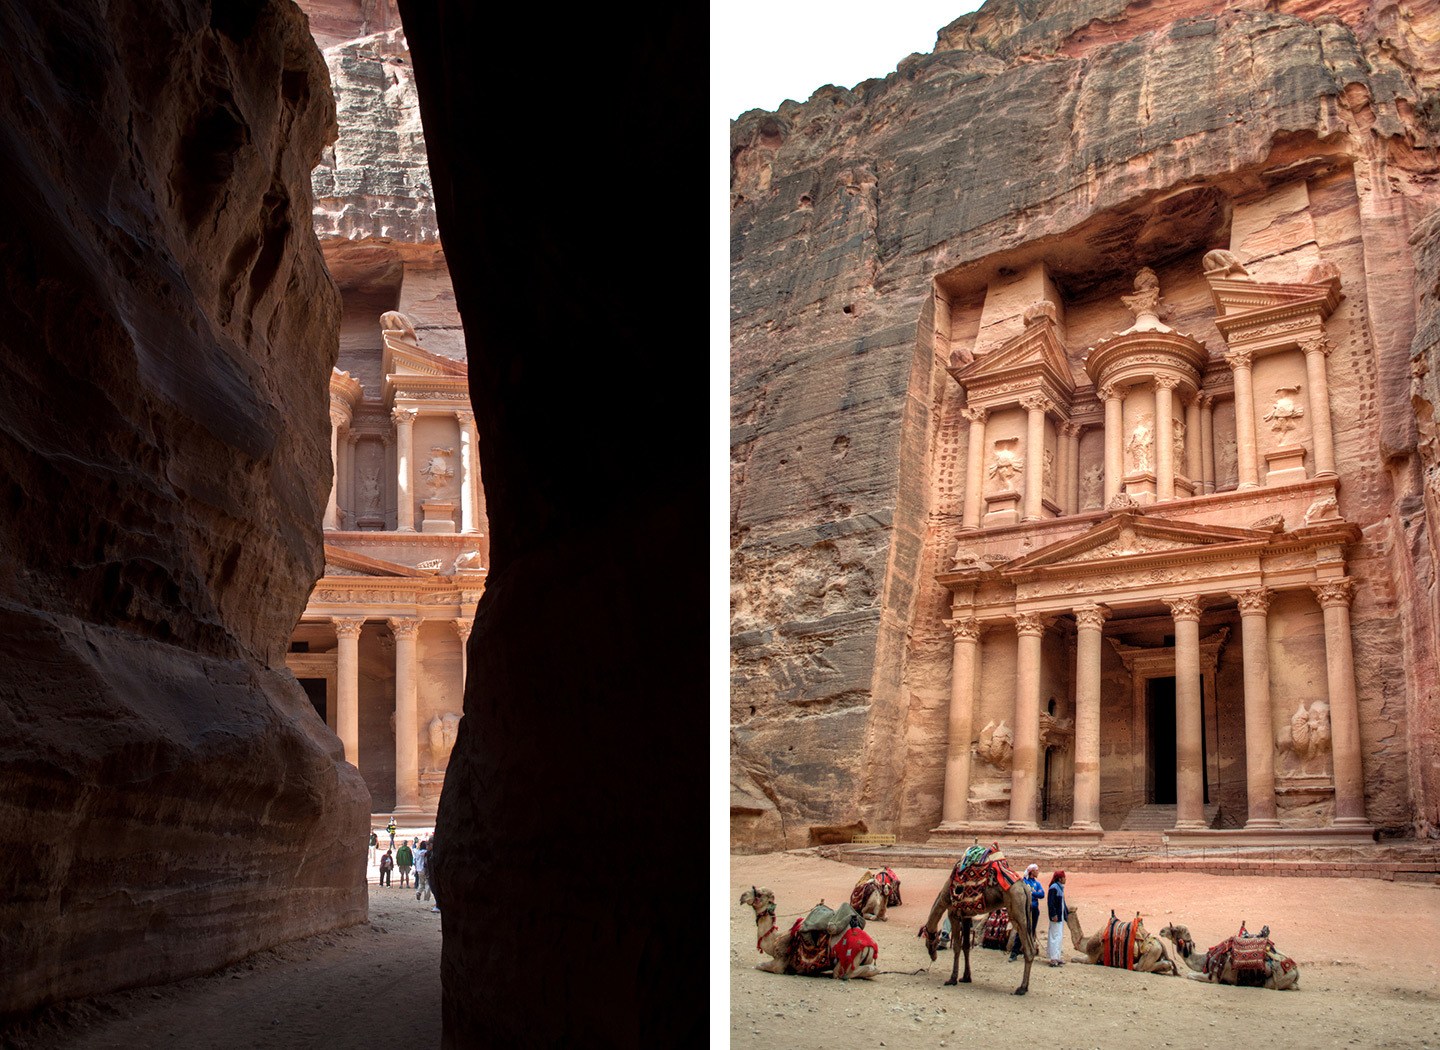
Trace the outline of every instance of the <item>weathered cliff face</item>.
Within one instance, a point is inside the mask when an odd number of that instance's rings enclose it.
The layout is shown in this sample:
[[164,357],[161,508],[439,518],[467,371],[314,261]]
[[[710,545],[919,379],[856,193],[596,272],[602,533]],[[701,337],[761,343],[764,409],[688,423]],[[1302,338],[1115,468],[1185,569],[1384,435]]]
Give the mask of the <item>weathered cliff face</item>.
[[[947,592],[933,581],[956,544],[967,454],[960,391],[944,371],[953,349],[996,344],[971,293],[937,294],[936,280],[981,287],[1042,258],[1076,301],[1113,297],[1142,264],[1163,267],[1191,326],[1210,316],[1198,275],[1198,253],[1236,238],[1260,280],[1296,280],[1321,256],[1341,267],[1346,297],[1335,322],[1345,344],[1330,362],[1346,515],[1363,526],[1366,538],[1347,555],[1359,585],[1353,623],[1367,769],[1367,805],[1373,821],[1400,832],[1437,799],[1434,774],[1413,764],[1436,727],[1433,680],[1433,511],[1423,510],[1409,367],[1417,290],[1410,232],[1435,205],[1436,148],[1434,7],[1333,3],[1238,8],[1200,1],[1153,4],[992,1],[941,31],[936,52],[908,59],[891,75],[732,123],[732,693],[732,843],[742,849],[801,846],[865,827],[921,838],[939,821],[950,657]],[[1072,331],[1075,353],[1113,327],[1098,307],[1090,331]]]
[[6,322],[0,341],[0,455],[8,512],[0,517],[0,613],[6,673],[0,687],[0,825],[6,829],[0,908],[0,1015],[59,998],[193,975],[280,941],[364,919],[363,846],[369,795],[282,662],[286,641],[322,564],[320,522],[328,487],[328,375],[337,353],[338,301],[310,227],[310,169],[335,130],[324,65],[292,4],[81,3],[0,5],[8,61],[0,73],[0,121],[13,215],[0,237],[0,290]]

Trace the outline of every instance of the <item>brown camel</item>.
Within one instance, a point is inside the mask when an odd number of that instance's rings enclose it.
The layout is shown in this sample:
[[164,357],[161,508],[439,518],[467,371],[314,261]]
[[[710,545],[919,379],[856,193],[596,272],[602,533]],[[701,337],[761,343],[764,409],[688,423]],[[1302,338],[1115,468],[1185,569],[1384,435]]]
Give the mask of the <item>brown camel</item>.
[[[776,906],[774,892],[766,888],[752,887],[741,895],[739,903],[753,907],[756,916],[757,950],[769,955],[770,959],[756,964],[756,969],[777,974],[796,973],[792,965],[793,939],[790,932],[781,930],[776,921]],[[859,978],[870,979],[879,973],[874,950],[867,946],[856,954],[851,965],[835,967],[832,976],[843,979]]]
[[851,905],[868,921],[886,921],[886,914],[888,907],[887,893],[877,880],[873,873],[867,871],[857,884],[850,899]]
[[[951,898],[951,881],[947,879],[936,898],[925,926],[921,931],[932,962],[937,958],[936,941],[942,916],[948,913],[952,930],[951,945],[954,956],[951,978],[945,982],[946,986],[972,982],[970,960],[972,924],[976,919],[982,920],[1000,907],[1007,910],[1011,927],[1021,936],[1025,966],[1022,982],[1013,994],[1022,995],[1027,994],[1033,960],[1036,956],[1035,940],[1029,933],[1027,911],[1030,898],[1030,889],[1018,878],[1005,892],[994,882],[984,886],[983,903],[978,910],[964,910]],[[960,956],[963,951],[965,964],[963,977],[959,975]]]
[[[1161,938],[1149,933],[1141,926],[1136,939],[1133,971],[1179,976],[1182,972],[1174,957],[1173,948]],[[1104,929],[1087,936],[1083,935],[1078,918],[1078,910],[1073,906],[1069,906],[1066,924],[1071,934],[1074,947],[1085,955],[1084,961],[1091,964],[1101,964],[1104,939]]]
[[[1175,956],[1185,964],[1188,972],[1184,974],[1194,980],[1231,985],[1242,984],[1233,956],[1227,953],[1217,966],[1209,965],[1209,952],[1197,951],[1194,940],[1185,924],[1172,923],[1160,930],[1160,937],[1172,945]],[[1272,942],[1266,952],[1264,983],[1248,980],[1242,983],[1277,990],[1298,989],[1299,967],[1293,960],[1274,949]],[[1265,926],[1258,935],[1268,941],[1269,928]],[[1246,932],[1242,923],[1242,935]]]

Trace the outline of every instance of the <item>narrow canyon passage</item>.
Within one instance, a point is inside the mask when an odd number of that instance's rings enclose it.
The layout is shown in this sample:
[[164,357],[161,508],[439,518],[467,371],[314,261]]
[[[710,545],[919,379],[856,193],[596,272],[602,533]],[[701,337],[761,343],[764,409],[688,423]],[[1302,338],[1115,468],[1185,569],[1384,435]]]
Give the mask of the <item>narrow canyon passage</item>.
[[15,1050],[62,1047],[77,1050],[138,1050],[151,1047],[244,1050],[260,1046],[319,1047],[357,1047],[393,1043],[421,1047],[439,1046],[441,1038],[440,952],[442,916],[404,887],[377,887],[374,867],[368,870],[370,919],[362,924],[284,944],[209,975],[155,988],[142,988],[60,1005],[12,1032],[0,1034],[0,1046]]

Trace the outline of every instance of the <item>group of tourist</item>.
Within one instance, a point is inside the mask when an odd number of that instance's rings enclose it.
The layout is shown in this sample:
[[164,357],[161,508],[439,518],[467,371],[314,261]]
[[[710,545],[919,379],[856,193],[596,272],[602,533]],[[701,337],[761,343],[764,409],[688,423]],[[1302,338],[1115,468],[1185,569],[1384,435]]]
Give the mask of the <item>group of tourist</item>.
[[[397,850],[394,845],[397,829],[397,825],[393,817],[385,829],[389,836],[390,846],[378,859],[376,855],[380,848],[380,832],[372,831],[369,838],[370,860],[378,869],[377,885],[392,886],[393,872],[398,868],[400,876],[400,888],[414,888],[417,900],[432,901],[432,889],[428,874],[430,851],[430,840],[417,840],[413,850],[408,839],[403,840]],[[434,912],[440,912],[438,901],[430,908]],[[414,882],[412,887],[410,877],[413,870]]]
[[[1049,920],[1047,935],[1047,961],[1051,967],[1064,965],[1063,952],[1063,941],[1069,909],[1065,899],[1065,871],[1056,870],[1049,879],[1048,890],[1042,887],[1037,864],[1031,863],[1027,867],[1022,881],[1030,891],[1029,902],[1029,931],[1038,948],[1038,921],[1040,901],[1046,900]],[[1021,939],[1016,936],[1009,958],[1012,962],[1018,958],[1022,948]]]

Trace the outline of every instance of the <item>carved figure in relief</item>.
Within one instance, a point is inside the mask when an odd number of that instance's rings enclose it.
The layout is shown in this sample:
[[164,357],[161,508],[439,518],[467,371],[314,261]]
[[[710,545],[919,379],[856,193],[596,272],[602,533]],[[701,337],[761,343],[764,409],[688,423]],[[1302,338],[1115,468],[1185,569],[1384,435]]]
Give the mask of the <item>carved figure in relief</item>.
[[1185,444],[1185,426],[1183,420],[1175,417],[1172,421],[1172,437],[1173,463],[1179,471],[1184,462]]
[[1262,419],[1272,424],[1272,429],[1281,436],[1281,445],[1285,444],[1291,431],[1295,429],[1295,421],[1304,416],[1304,410],[1295,400],[1300,390],[1299,386],[1276,388],[1277,399],[1269,412]]
[[1151,452],[1153,445],[1153,430],[1151,417],[1147,414],[1141,417],[1134,429],[1125,450],[1131,455],[1132,469],[1136,471],[1147,471],[1151,469]]
[[418,337],[412,320],[406,315],[398,311],[386,311],[380,315],[380,324],[383,332],[396,332],[409,342],[418,343]]
[[478,550],[464,552],[456,557],[454,564],[456,569],[477,569],[482,568],[481,557]]
[[433,768],[443,771],[446,767],[458,733],[458,726],[461,716],[450,711],[431,719],[428,729]]
[[1315,501],[1307,510],[1304,517],[1305,524],[1309,525],[1318,522],[1340,520],[1337,499],[1333,496],[1327,496]]
[[997,726],[993,719],[989,721],[979,735],[976,748],[978,756],[999,769],[1009,769],[1013,758],[1013,733],[1003,719]]
[[995,454],[988,472],[989,478],[997,483],[1000,489],[1011,488],[1013,479],[1023,472],[1024,459],[1017,451],[1019,438],[1009,438],[995,442]]
[[1043,455],[1042,480],[1042,491],[1053,498],[1054,492],[1054,453],[1049,449],[1045,449]]
[[1218,249],[1207,252],[1202,261],[1202,269],[1207,276],[1213,276],[1248,278],[1248,272],[1234,253],[1223,249]]
[[1066,750],[1074,735],[1074,718],[1062,718],[1054,716],[1043,710],[1040,713],[1040,745],[1041,749],[1052,748]]
[[372,474],[368,474],[362,478],[361,484],[366,508],[375,511],[380,510],[380,487],[378,477]]
[[1290,719],[1291,739],[1289,743],[1296,756],[1306,760],[1315,758],[1329,750],[1331,735],[1329,716],[1329,704],[1318,699],[1307,709],[1302,702]]
[[454,475],[454,469],[448,458],[453,455],[454,449],[449,447],[433,446],[431,450],[432,455],[421,469],[420,473],[425,476],[432,491],[438,495]]
[[1103,467],[1097,463],[1092,465],[1082,474],[1081,485],[1081,502],[1083,508],[1098,507],[1102,495],[1103,475]]
[[1234,487],[1238,478],[1238,452],[1236,439],[1229,436],[1222,436],[1216,446],[1216,472],[1221,488]]

